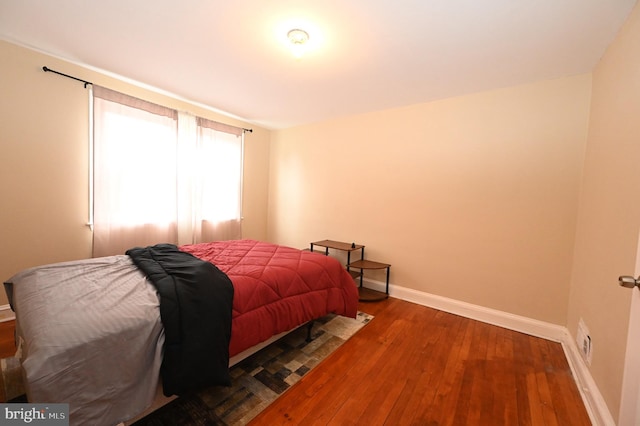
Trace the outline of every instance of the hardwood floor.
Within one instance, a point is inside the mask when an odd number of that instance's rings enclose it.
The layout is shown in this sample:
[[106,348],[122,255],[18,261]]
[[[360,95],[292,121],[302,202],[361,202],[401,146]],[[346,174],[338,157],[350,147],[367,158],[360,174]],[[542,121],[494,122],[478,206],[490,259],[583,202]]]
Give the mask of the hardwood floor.
[[0,322],[0,358],[5,358],[10,357],[14,355],[16,350],[14,337],[15,321],[11,320],[9,321]]
[[[16,351],[14,335],[15,325],[15,320],[0,322],[0,358],[5,358],[14,356]],[[2,378],[2,375],[0,375],[0,402],[6,402],[5,389]]]
[[390,299],[379,303],[359,304],[362,311],[375,315],[375,319],[260,414],[250,425],[302,424],[307,425],[542,425],[591,425],[590,421],[560,344],[548,341],[399,300]]
[[[396,299],[376,303],[361,303],[359,309],[376,316],[372,321],[253,420],[250,425],[438,425],[591,425],[560,344],[504,329]],[[12,356],[15,350],[13,340],[13,322],[0,323],[0,357]]]

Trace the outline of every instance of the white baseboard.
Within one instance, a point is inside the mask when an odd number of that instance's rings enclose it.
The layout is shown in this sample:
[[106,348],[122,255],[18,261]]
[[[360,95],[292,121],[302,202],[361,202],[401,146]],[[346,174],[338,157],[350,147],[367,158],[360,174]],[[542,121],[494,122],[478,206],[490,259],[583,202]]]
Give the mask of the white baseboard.
[[566,335],[562,342],[563,348],[569,364],[592,422],[594,425],[611,426],[615,426],[615,422],[587,366],[574,340],[571,336],[568,330],[566,330]]
[[13,311],[11,310],[10,305],[6,304],[8,305],[0,305],[0,322],[10,321],[11,320],[15,319],[15,315]]
[[[597,426],[606,426],[615,425],[613,418],[575,343],[566,327],[513,314],[423,292],[390,284],[389,289],[389,295],[393,297],[425,306],[534,336],[561,343],[586,408],[593,424]],[[379,291],[385,292],[385,283],[364,278],[363,286]]]

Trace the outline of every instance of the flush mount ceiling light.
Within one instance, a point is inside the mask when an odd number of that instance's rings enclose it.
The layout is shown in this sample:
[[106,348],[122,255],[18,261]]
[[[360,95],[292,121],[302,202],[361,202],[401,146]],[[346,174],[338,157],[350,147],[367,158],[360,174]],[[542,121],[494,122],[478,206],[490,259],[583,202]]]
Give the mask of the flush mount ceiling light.
[[296,58],[300,58],[304,52],[305,46],[309,39],[309,35],[306,31],[299,29],[292,29],[286,34],[290,42],[292,51]]

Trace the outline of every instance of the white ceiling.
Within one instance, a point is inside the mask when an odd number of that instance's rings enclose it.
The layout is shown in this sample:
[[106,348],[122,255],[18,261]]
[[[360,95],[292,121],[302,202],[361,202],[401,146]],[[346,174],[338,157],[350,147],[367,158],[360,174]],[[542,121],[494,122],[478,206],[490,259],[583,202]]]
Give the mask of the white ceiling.
[[[210,0],[0,0],[0,37],[55,56],[122,76],[206,105],[267,128],[282,128],[349,115],[401,106],[507,86],[589,72],[598,61],[635,4],[634,0]],[[301,59],[295,59],[286,46],[286,32],[296,26],[308,30],[313,44]]]

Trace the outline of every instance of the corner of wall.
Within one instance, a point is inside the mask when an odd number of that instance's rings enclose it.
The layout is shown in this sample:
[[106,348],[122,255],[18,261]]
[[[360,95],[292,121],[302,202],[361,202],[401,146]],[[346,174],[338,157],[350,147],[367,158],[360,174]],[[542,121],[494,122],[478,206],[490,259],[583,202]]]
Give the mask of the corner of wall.
[[576,344],[568,330],[565,328],[565,334],[561,342],[563,349],[586,408],[591,419],[594,425],[614,426],[615,422],[611,414],[603,397],[590,373],[589,369],[582,358]]

